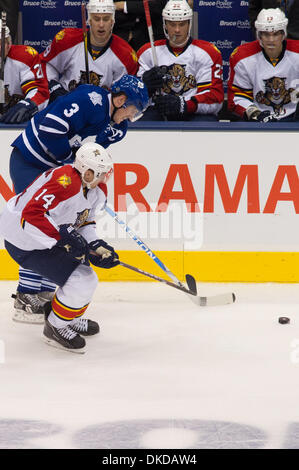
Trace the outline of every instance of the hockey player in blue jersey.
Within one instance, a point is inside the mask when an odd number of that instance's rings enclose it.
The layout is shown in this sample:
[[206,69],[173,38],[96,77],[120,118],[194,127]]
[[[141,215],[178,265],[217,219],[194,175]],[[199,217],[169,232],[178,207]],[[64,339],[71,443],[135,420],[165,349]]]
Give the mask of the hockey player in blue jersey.
[[[46,108],[34,116],[20,136],[12,144],[13,149],[10,160],[10,174],[16,193],[22,192],[35,178],[48,169],[73,162],[76,150],[80,147],[83,142],[92,140],[106,148],[111,144],[120,141],[127,134],[128,120],[136,121],[147,107],[149,99],[146,87],[141,80],[134,76],[124,75],[121,79],[114,83],[110,91],[93,85],[81,85],[72,92],[59,98]],[[44,303],[51,298],[56,286],[49,281],[30,271],[20,268],[18,286],[14,304],[15,310],[13,320],[28,323],[42,323],[44,319]]]

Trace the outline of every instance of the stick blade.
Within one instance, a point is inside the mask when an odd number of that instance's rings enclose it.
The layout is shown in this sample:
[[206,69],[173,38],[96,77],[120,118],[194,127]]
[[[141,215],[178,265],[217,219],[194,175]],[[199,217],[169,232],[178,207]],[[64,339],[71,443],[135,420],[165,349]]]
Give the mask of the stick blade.
[[215,306],[231,304],[235,302],[236,298],[235,294],[233,293],[223,293],[225,294],[220,294],[212,296],[204,297],[198,297],[200,306]]
[[[210,306],[225,305],[234,303],[236,298],[234,293],[223,293],[225,294],[220,294],[212,296],[204,296],[190,297],[193,302],[200,306]],[[189,289],[191,291],[195,294],[197,294],[197,287],[195,278],[191,274],[186,274],[185,278]]]
[[194,294],[197,294],[197,287],[195,279],[192,275],[188,274],[187,273],[185,277],[187,285],[190,291],[194,292]]

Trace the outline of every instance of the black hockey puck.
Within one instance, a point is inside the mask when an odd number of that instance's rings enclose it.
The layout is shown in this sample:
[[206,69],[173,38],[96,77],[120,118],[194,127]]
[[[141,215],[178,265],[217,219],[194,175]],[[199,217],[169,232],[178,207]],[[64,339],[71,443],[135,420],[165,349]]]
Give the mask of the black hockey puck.
[[279,321],[280,324],[286,324],[290,323],[290,318],[286,317],[279,317],[278,321]]

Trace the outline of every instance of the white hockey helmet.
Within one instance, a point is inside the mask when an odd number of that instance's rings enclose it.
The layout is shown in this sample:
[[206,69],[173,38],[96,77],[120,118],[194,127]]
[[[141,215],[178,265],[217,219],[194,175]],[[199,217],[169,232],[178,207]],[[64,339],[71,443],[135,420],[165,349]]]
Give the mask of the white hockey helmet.
[[112,14],[114,20],[115,16],[115,6],[113,0],[90,0],[87,5],[88,18],[88,22],[90,19],[90,14],[95,13],[99,13],[99,14],[103,13],[107,13]]
[[258,38],[260,32],[270,32],[283,31],[285,36],[287,35],[287,30],[288,20],[286,17],[284,12],[279,8],[270,8],[268,9],[262,9],[258,15],[255,22],[255,26],[257,33]]
[[[5,38],[7,38],[5,39],[10,38],[10,31],[7,25],[5,27]],[[2,25],[2,21],[0,18],[0,34],[1,36]]]
[[[97,180],[103,175],[103,182],[107,182],[113,171],[113,164],[112,159],[109,153],[100,145],[96,143],[91,142],[87,142],[80,147],[77,151],[74,163],[74,167],[78,170],[82,177],[82,181],[85,183],[88,188]],[[90,182],[85,182],[84,177],[85,172],[90,169],[94,172],[94,179]]]
[[170,39],[168,34],[166,25],[166,21],[182,21],[189,20],[189,26],[188,39],[189,39],[191,32],[193,15],[193,11],[186,0],[169,0],[165,6],[162,12],[163,24],[163,28],[166,39]]

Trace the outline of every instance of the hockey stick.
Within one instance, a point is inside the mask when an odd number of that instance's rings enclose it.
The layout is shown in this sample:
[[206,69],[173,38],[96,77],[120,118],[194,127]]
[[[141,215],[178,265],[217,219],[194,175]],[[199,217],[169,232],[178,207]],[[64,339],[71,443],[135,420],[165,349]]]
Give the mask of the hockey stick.
[[[145,243],[133,231],[127,224],[118,217],[117,213],[106,204],[105,209],[106,211],[123,229],[138,245],[174,282],[178,287],[186,289],[185,287],[176,277]],[[203,296],[194,296],[194,293],[190,299],[195,303],[200,306],[211,306],[234,303],[235,299],[235,293],[228,293],[211,296],[207,297]],[[194,277],[187,273],[186,280],[190,291],[191,291],[197,293],[196,281],[195,281]]]
[[87,32],[86,15],[86,7],[85,3],[82,3],[81,6],[82,27],[83,32],[84,44],[84,53],[85,63],[86,79],[86,83],[89,84],[90,82],[89,72],[88,53],[88,36]]
[[154,39],[152,25],[151,19],[149,6],[148,4],[148,0],[143,0],[143,4],[144,8],[146,21],[147,25],[150,42],[152,55],[153,63],[154,66],[158,66],[158,63],[156,51],[154,44]]
[[[186,287],[175,284],[151,273],[145,271],[121,261],[119,261],[119,265],[126,268],[155,280],[182,291],[186,293],[195,296],[197,295],[196,289],[194,292],[192,289],[187,289]],[[89,250],[92,255],[98,256],[97,252],[93,250]],[[105,255],[102,256],[105,257]]]
[[[152,25],[148,0],[143,0],[143,3],[145,15],[148,31],[150,42],[152,57],[154,67],[158,67],[158,61],[155,47],[154,43],[154,39]],[[167,117],[164,115],[162,116],[164,121],[167,121]],[[161,95],[161,91],[157,94]]]
[[3,107],[5,103],[5,90],[4,77],[5,55],[5,44],[6,38],[5,40],[6,24],[6,13],[4,10],[1,14],[1,23],[2,21],[1,30],[1,53],[0,74],[0,96],[1,112],[3,112]]
[[140,274],[148,277],[155,280],[182,291],[188,294],[195,296],[197,295],[197,292],[180,285],[173,283],[153,274],[150,273],[142,270],[138,268],[121,261],[120,260],[119,264],[124,267],[128,269],[132,270]]

